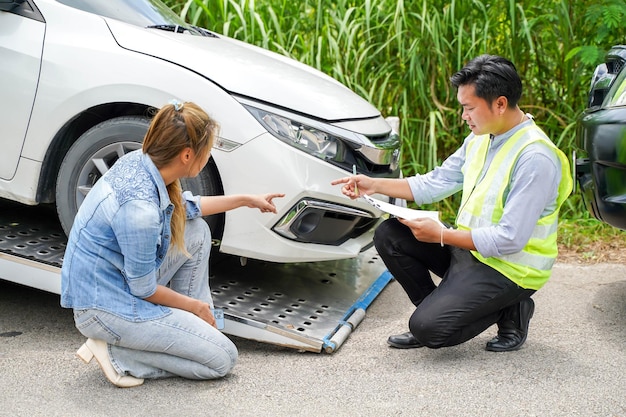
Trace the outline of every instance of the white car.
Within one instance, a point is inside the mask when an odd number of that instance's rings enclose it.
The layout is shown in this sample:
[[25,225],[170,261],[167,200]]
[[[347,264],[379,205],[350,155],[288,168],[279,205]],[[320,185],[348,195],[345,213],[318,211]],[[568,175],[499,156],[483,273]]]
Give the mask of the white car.
[[196,102],[221,124],[220,134],[208,165],[197,178],[185,181],[184,187],[199,195],[281,192],[287,197],[275,200],[279,214],[269,215],[241,209],[207,219],[222,253],[277,262],[297,262],[353,258],[369,246],[382,213],[364,201],[347,199],[329,182],[357,170],[370,176],[399,177],[399,137],[374,107],[335,80],[307,66],[274,53],[186,24],[158,0],[0,0],[0,197],[28,204],[55,203],[62,227],[68,233],[78,206],[95,181],[123,154],[139,147],[153,111],[173,99]]

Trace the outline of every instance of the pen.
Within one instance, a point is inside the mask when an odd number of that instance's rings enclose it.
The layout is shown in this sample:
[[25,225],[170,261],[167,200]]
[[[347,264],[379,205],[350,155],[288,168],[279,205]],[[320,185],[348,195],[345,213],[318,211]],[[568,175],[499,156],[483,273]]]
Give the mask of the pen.
[[[357,174],[357,169],[355,164],[353,164],[353,175],[356,176]],[[358,187],[356,182],[355,180],[355,185],[354,190],[357,195],[358,195]]]

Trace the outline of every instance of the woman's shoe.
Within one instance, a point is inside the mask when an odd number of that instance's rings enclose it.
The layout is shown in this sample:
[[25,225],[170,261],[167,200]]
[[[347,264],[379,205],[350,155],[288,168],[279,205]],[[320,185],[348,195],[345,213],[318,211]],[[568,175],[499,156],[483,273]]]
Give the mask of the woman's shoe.
[[76,354],[81,359],[86,363],[90,362],[94,356],[107,379],[116,386],[125,388],[128,387],[134,387],[143,384],[144,380],[139,378],[118,374],[111,363],[108,352],[106,342],[101,340],[88,338],[86,342],[79,349]]

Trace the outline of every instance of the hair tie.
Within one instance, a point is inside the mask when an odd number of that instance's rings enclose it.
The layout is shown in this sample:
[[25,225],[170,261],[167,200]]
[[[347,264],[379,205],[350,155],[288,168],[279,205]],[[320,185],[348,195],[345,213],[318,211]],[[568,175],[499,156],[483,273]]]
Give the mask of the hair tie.
[[175,111],[181,111],[183,107],[183,103],[176,99],[173,99],[169,101],[169,104],[172,104],[174,107]]

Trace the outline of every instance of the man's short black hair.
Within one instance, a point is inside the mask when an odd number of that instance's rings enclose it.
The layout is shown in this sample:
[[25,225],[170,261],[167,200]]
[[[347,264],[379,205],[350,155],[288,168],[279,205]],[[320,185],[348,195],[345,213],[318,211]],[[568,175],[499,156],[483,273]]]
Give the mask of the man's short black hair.
[[518,103],[520,99],[522,91],[522,84],[519,76],[513,63],[505,58],[498,56],[485,54],[477,57],[470,61],[459,71],[450,78],[451,84],[457,88],[463,85],[475,85],[475,95],[485,100],[490,104],[498,97],[503,96],[507,98],[509,108],[515,107]]

